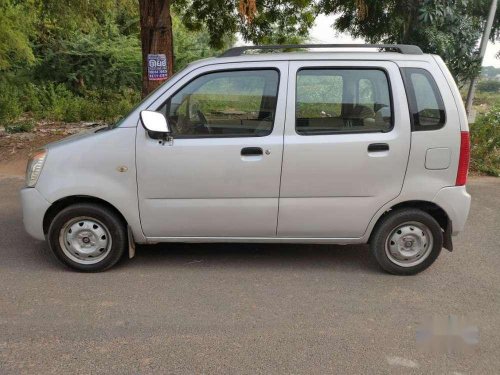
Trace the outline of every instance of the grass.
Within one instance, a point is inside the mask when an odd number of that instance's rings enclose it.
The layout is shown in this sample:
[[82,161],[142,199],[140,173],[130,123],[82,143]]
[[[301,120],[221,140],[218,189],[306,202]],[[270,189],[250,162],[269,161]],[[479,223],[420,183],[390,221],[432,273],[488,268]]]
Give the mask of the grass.
[[476,111],[478,115],[486,113],[495,107],[500,107],[500,94],[498,93],[477,91],[474,99],[474,103],[473,107]]
[[5,128],[6,133],[12,134],[15,133],[25,133],[33,131],[35,127],[35,122],[32,120],[21,120],[23,121],[19,121],[9,124],[6,125]]
[[27,83],[18,86],[4,82],[0,82],[0,122],[10,124],[14,126],[20,117],[27,114],[37,120],[42,119],[52,121],[70,122],[89,121],[101,121],[112,122],[129,112],[132,107],[140,101],[140,93],[136,90],[128,88],[121,88],[101,90],[86,90],[79,93],[75,93],[62,84],[44,83],[35,84]]
[[479,116],[474,124],[470,124],[471,148],[471,161],[470,170],[494,176],[500,177],[500,105],[492,108],[487,112]]

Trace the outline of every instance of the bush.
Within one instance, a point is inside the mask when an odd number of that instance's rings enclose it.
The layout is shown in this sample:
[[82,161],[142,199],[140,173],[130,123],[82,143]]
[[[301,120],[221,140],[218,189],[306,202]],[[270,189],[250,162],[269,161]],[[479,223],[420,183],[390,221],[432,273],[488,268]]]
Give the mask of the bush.
[[17,118],[22,114],[23,110],[22,106],[20,104],[20,93],[19,89],[15,86],[4,80],[0,80],[0,121],[8,121],[13,120]]
[[29,132],[33,131],[35,127],[35,122],[32,120],[25,120],[13,123],[12,123],[5,126],[5,131],[10,134],[14,133],[18,133]]
[[483,114],[487,112],[491,109],[495,107],[500,107],[500,95],[497,93],[477,91],[474,100],[474,108],[478,114]]
[[80,114],[80,120],[89,121],[93,121],[100,120],[108,122],[112,122],[125,115],[140,101],[140,94],[138,91],[131,89],[124,89],[115,91],[111,90],[90,91],[86,91],[84,99],[81,103]]
[[483,80],[478,83],[477,87],[478,91],[485,92],[491,92],[496,93],[500,92],[500,81],[494,80]]
[[67,89],[64,85],[49,83],[49,84],[37,86],[31,85],[32,94],[33,96],[29,98],[30,106],[34,114],[38,118],[42,118],[59,121],[79,121],[78,110],[74,108],[75,97],[73,93]]
[[22,102],[25,107],[19,107],[17,112],[13,115],[12,106],[8,105],[5,106],[11,109],[11,116],[7,119],[14,119],[19,116],[22,112],[31,112],[36,119],[43,119],[55,121],[71,122],[86,121],[102,121],[111,122],[128,113],[133,106],[141,99],[138,91],[132,89],[112,90],[86,90],[80,94],[76,94],[72,92],[63,84],[48,83],[36,85],[32,83],[27,83],[23,89],[21,94],[12,100],[14,104]]
[[479,116],[475,123],[470,125],[471,143],[471,170],[480,172],[495,176],[500,176],[500,106],[496,106],[484,115]]
[[0,96],[0,120],[3,121],[13,120],[19,117],[22,113],[22,109],[20,105],[16,96],[11,96],[7,93]]
[[141,77],[141,55],[140,42],[136,35],[130,36],[120,34],[116,25],[111,22],[89,32],[75,31],[68,34],[64,39],[50,39],[38,52],[42,57],[38,62],[34,70],[35,76],[43,80],[54,82],[64,83],[74,91],[80,93],[88,89],[105,89],[110,88],[117,89],[125,86],[140,89]]

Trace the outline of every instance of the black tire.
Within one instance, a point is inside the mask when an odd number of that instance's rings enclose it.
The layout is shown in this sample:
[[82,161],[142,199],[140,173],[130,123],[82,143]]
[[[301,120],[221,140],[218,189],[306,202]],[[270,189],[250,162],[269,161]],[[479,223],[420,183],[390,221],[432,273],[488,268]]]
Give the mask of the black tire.
[[[117,263],[121,258],[128,246],[128,241],[125,223],[120,217],[111,210],[103,206],[97,204],[87,203],[79,203],[67,207],[63,209],[55,216],[50,225],[47,235],[47,239],[50,248],[56,257],[64,264],[75,270],[83,272],[99,272],[108,269]],[[103,258],[96,257],[96,263],[90,264],[82,264],[85,260],[78,262],[70,258],[61,247],[60,238],[61,232],[67,224],[80,217],[84,217],[102,223],[105,229],[111,238],[111,242],[107,248]],[[67,246],[66,251],[69,251]]]
[[[390,212],[379,221],[373,231],[370,242],[370,249],[372,254],[382,269],[389,273],[397,275],[411,275],[416,274],[426,269],[436,260],[440,253],[443,245],[443,232],[438,222],[430,215],[422,210],[410,208],[398,209]],[[422,256],[423,261],[415,265],[402,266],[394,262],[389,256],[386,251],[386,245],[390,235],[400,226],[412,222],[419,223],[425,225],[432,235],[432,245],[426,254],[426,257]],[[416,263],[421,260],[415,260]]]

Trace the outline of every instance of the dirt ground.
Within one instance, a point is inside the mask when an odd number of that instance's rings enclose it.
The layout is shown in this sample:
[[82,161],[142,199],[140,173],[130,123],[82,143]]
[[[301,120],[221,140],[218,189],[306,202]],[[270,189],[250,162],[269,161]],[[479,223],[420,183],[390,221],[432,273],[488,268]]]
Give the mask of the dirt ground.
[[33,132],[19,133],[10,134],[5,131],[4,127],[0,126],[0,175],[20,175],[24,174],[28,158],[35,150],[47,144],[91,128],[102,126],[102,124],[82,122],[78,123],[38,122]]

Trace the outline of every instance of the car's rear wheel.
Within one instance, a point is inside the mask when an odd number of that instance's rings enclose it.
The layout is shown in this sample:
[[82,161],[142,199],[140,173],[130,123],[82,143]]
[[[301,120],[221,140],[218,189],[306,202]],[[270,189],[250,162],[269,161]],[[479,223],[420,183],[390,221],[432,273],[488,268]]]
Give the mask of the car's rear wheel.
[[371,251],[380,266],[386,271],[393,274],[408,275],[415,274],[422,271],[430,266],[437,258],[441,252],[443,241],[443,232],[438,222],[430,215],[422,210],[410,208],[396,210],[387,214],[376,226],[370,242]]
[[72,268],[80,271],[91,272],[103,271],[111,267],[119,261],[127,247],[127,237],[124,223],[112,210],[96,204],[82,203],[69,206],[60,211],[54,218],[49,228],[47,237],[51,249],[59,260]]

